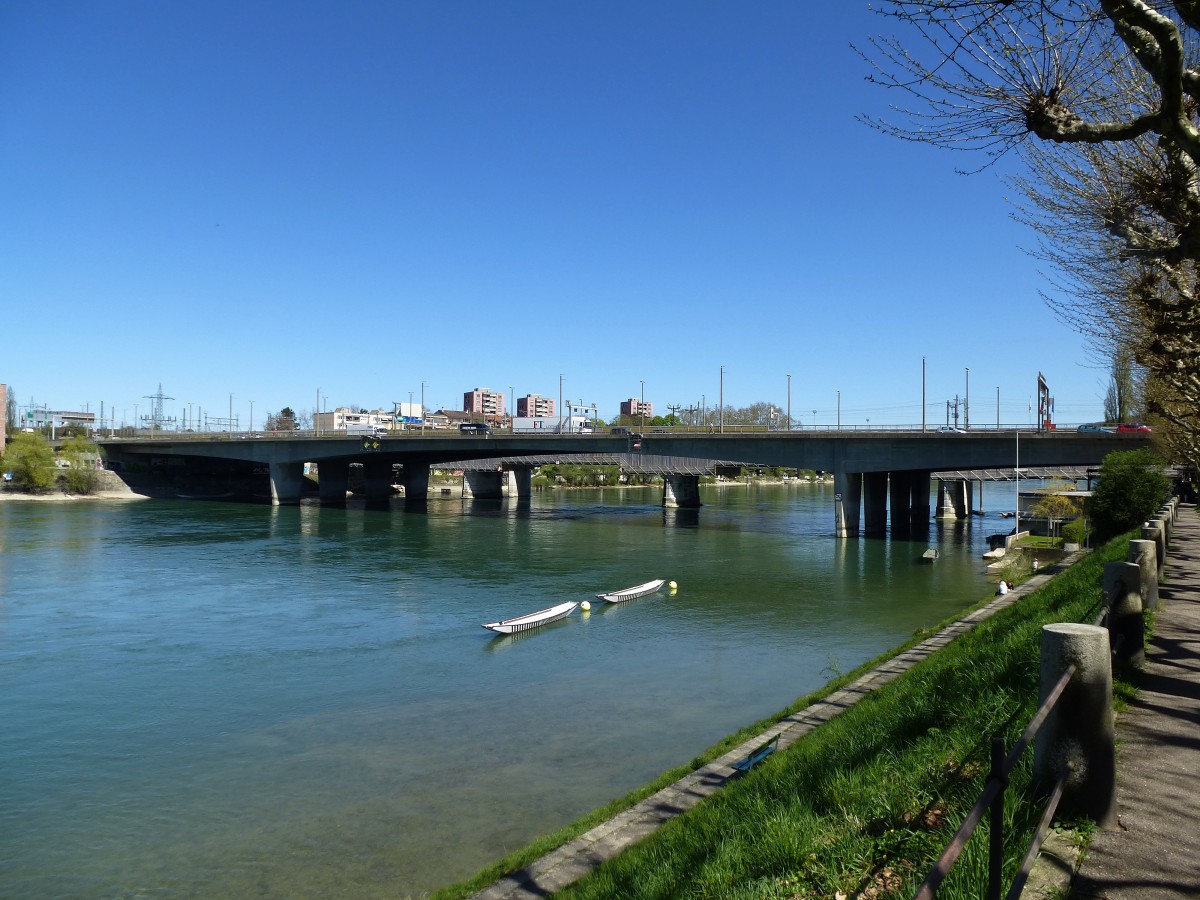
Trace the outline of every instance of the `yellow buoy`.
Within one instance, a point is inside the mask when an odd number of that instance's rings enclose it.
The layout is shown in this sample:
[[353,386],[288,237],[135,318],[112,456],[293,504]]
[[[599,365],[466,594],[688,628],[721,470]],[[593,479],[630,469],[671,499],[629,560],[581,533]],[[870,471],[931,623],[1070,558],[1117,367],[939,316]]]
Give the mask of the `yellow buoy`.
[[677,583],[674,581],[670,581],[668,585],[670,591],[674,593],[677,589]]
[[584,600],[581,604],[581,609],[584,611],[589,611],[591,607],[590,601]]

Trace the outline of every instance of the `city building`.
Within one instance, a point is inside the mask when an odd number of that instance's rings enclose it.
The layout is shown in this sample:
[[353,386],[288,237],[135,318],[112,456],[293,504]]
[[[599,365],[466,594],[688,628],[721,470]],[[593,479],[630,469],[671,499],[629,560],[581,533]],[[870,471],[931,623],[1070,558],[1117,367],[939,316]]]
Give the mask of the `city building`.
[[627,416],[652,418],[654,414],[652,402],[642,401],[636,398],[632,398],[621,402],[620,407],[620,415]]
[[91,412],[52,410],[44,406],[37,406],[32,404],[19,410],[15,427],[24,430],[36,430],[49,429],[53,432],[68,426],[78,426],[89,432],[95,431],[97,414]]
[[506,419],[505,396],[502,392],[494,392],[487,388],[477,388],[464,394],[463,411],[473,416],[480,417],[486,421],[501,422]]
[[556,413],[556,401],[551,398],[545,398],[535,394],[529,394],[525,397],[517,399],[516,416],[524,418],[553,418]]

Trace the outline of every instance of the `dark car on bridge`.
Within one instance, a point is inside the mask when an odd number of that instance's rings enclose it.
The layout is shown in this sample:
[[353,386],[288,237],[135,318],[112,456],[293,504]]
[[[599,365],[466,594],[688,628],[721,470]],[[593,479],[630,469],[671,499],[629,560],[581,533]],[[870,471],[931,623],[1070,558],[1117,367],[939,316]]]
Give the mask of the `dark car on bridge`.
[[491,429],[489,425],[485,423],[477,423],[472,422],[468,423],[460,423],[459,428],[461,433],[466,434],[483,435],[487,435],[491,434]]

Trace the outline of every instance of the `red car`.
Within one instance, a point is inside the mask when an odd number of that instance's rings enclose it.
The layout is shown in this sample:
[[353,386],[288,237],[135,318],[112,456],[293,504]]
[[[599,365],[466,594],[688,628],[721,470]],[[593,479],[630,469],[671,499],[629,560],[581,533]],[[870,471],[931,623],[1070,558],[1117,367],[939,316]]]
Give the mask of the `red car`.
[[1125,433],[1151,432],[1151,427],[1144,424],[1125,423],[1117,425],[1117,433]]

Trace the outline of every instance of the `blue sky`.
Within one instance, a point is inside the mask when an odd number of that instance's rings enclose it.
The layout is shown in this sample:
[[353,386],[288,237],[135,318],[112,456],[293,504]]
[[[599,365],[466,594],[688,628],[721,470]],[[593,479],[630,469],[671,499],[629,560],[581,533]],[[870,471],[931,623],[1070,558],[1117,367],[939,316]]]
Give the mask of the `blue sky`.
[[833,422],[840,391],[842,423],[919,423],[924,356],[928,421],[943,421],[946,400],[970,391],[973,422],[1002,422],[1027,422],[1039,370],[1048,379],[1062,423],[1101,419],[1107,375],[1043,303],[1038,263],[1023,252],[1034,236],[1014,222],[997,174],[956,175],[980,160],[888,139],[856,121],[856,115],[882,112],[893,98],[863,81],[868,68],[849,46],[891,25],[859,3],[276,2],[123,3],[0,4],[0,310],[4,311],[0,375],[22,403],[111,411],[130,422],[162,384],[168,415],[195,409],[246,420],[286,406],[385,406],[424,393],[428,407],[461,408],[462,393],[475,387],[556,396],[597,403],[603,416],[643,389],[656,408],[717,401],[723,365],[725,403],[787,402],[788,374],[795,420]]

